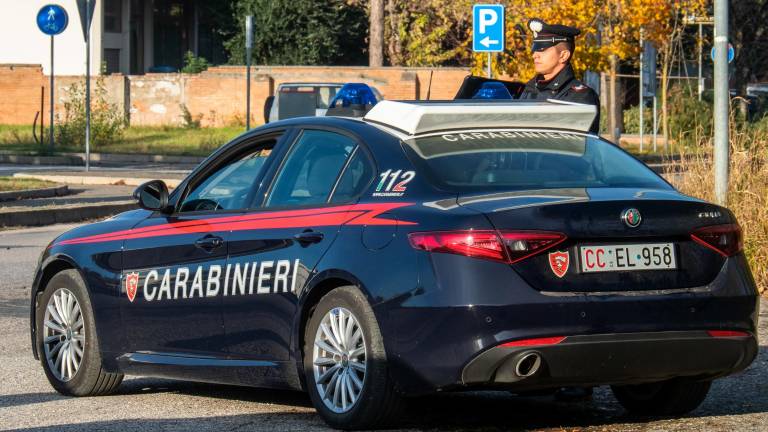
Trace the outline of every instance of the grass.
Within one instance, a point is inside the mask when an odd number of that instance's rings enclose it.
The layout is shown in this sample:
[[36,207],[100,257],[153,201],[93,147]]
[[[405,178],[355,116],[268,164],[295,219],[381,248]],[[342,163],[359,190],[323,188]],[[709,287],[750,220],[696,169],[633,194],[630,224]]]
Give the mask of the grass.
[[[94,152],[136,154],[134,153],[154,154],[207,156],[213,150],[224,144],[244,131],[244,127],[232,126],[233,127],[210,128],[150,127],[128,127],[119,141],[90,149]],[[43,146],[35,142],[31,126],[27,125],[0,125],[0,151],[36,154],[44,154],[48,152],[47,140]],[[85,147],[66,147],[54,146],[55,152],[83,152]]]
[[51,182],[42,180],[22,178],[6,177],[0,177],[0,192],[13,191],[32,189],[36,189],[52,187],[56,186],[58,184]]
[[[729,170],[728,208],[733,211],[743,230],[745,252],[760,292],[765,293],[768,288],[768,266],[765,258],[768,254],[768,120],[749,127],[732,127],[730,132],[731,154]],[[714,202],[714,171],[712,153],[713,144],[710,137],[699,137],[697,149],[690,150],[693,146],[683,146],[682,156],[676,167],[681,169],[679,176],[673,176],[670,180],[679,189],[686,194]]]

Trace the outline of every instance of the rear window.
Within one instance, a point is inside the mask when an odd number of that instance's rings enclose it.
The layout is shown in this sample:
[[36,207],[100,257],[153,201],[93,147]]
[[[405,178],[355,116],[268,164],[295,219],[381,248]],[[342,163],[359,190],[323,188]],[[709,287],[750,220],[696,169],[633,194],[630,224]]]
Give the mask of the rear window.
[[474,130],[435,134],[406,140],[403,145],[413,163],[439,187],[446,190],[459,192],[470,191],[542,189],[557,188],[590,188],[613,187],[667,189],[673,188],[646,166],[612,144],[591,136],[562,132],[518,130]]
[[278,106],[280,120],[291,118],[306,116],[318,116],[317,109],[326,110],[330,102],[336,94],[340,87],[322,86],[286,86],[280,88]]

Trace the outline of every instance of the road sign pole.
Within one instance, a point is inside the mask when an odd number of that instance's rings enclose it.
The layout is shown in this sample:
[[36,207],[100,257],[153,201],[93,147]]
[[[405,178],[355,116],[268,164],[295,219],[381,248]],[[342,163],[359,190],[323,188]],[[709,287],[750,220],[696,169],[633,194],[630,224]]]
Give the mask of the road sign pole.
[[49,152],[53,154],[54,148],[54,36],[50,36],[50,104],[49,146]]
[[492,55],[489,51],[488,55],[487,74],[488,79],[492,78]]
[[[86,152],[85,165],[85,170],[89,172],[90,164],[90,140],[91,118],[90,86],[90,32],[89,27],[86,30],[86,105],[86,117],[85,140],[85,148]],[[87,5],[86,10],[86,22],[90,24],[90,5]],[[87,0],[87,4],[92,0]]]
[[246,61],[247,65],[246,74],[246,78],[247,82],[246,87],[246,130],[250,130],[251,104],[251,62],[253,17],[250,15],[246,17]]
[[657,109],[657,99],[654,93],[653,100],[653,137],[652,141],[653,145],[653,152],[656,153],[657,151],[657,138],[658,132]]
[[639,86],[639,126],[640,148],[640,152],[642,153],[644,149],[644,94],[645,94],[643,77],[645,72],[644,65],[644,32],[642,28],[640,30],[640,63]]
[[49,4],[44,6],[38,11],[36,19],[37,25],[41,32],[50,36],[50,99],[50,112],[49,151],[52,153],[54,149],[54,113],[55,109],[54,86],[54,57],[55,53],[54,44],[54,36],[60,34],[67,28],[68,22],[68,16],[66,10],[59,5]]
[[715,0],[714,5],[715,18],[714,39],[715,44],[714,69],[714,156],[715,196],[719,205],[726,205],[727,201],[729,153],[729,124],[728,114],[729,110],[728,77],[728,0]]
[[704,88],[702,74],[702,62],[703,40],[703,28],[701,22],[698,25],[698,79],[697,83],[698,87],[698,100],[701,101]]

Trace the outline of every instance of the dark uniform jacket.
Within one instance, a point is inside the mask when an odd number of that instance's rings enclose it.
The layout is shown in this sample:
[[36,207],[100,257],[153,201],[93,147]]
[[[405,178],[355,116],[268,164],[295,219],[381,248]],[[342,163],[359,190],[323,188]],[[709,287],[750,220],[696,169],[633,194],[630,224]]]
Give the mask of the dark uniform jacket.
[[594,90],[584,84],[574,76],[574,71],[569,63],[551,81],[543,81],[539,74],[527,83],[519,99],[538,100],[555,99],[578,103],[595,105],[597,108],[597,115],[590,128],[590,132],[598,133],[599,129],[600,109],[599,97]]

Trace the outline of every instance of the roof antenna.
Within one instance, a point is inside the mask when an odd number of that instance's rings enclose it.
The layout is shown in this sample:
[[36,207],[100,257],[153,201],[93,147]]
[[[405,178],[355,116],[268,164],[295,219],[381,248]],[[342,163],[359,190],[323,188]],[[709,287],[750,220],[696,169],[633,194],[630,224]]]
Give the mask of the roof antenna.
[[430,100],[430,96],[432,79],[433,74],[434,70],[430,70],[430,73],[428,87],[426,96],[426,100]]

